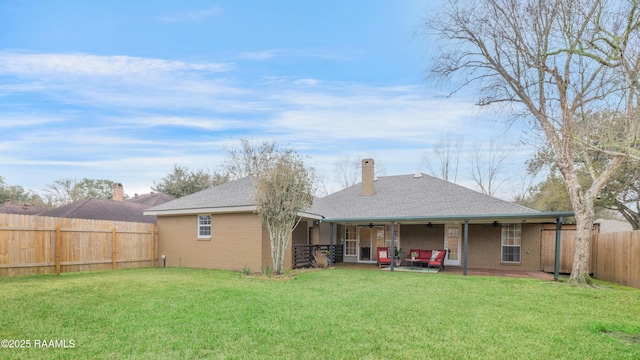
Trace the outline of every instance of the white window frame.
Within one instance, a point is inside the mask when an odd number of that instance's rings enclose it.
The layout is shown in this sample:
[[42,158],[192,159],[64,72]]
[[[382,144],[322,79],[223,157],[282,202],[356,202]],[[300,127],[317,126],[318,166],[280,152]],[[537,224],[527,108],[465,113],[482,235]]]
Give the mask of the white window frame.
[[[357,240],[357,225],[343,225],[344,231],[344,256],[351,256],[358,257]],[[348,249],[356,251],[352,254],[348,254]],[[349,228],[353,231],[347,231],[347,228]],[[350,238],[347,238],[347,234],[351,236]]]
[[[520,264],[522,260],[522,224],[518,223],[512,224],[503,224],[501,230],[501,262],[511,264]],[[506,248],[513,249],[517,248],[518,252],[517,255],[518,261],[505,260],[509,255],[505,253]]]
[[[197,235],[198,239],[211,239],[212,227],[212,218],[211,214],[199,214],[197,217]],[[203,234],[203,230],[207,230],[208,228],[208,234]],[[206,219],[207,217],[208,219],[208,223],[207,223]],[[202,220],[206,220],[203,224]]]

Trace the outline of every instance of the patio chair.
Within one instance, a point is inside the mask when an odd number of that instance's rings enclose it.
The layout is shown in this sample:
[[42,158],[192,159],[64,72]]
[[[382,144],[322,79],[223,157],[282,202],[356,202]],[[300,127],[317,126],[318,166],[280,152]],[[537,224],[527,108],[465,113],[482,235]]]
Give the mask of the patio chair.
[[391,258],[390,258],[388,249],[385,247],[378,247],[377,250],[377,262],[380,269],[384,266],[390,266],[391,264]]
[[[439,268],[439,270],[443,270],[445,266],[444,265],[444,260],[446,256],[448,250],[446,248],[445,250],[435,250],[431,253],[433,254],[431,259],[427,262],[427,268]],[[439,253],[435,254],[436,251]]]

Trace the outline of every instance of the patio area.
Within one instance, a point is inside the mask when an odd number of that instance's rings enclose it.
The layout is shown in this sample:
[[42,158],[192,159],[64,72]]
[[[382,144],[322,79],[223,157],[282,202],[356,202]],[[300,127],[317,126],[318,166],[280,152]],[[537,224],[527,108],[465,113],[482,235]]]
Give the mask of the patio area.
[[[542,271],[503,270],[487,269],[468,269],[467,274],[469,276],[490,276],[501,277],[524,278],[530,278],[544,280],[553,280],[553,274],[549,274]],[[342,262],[334,264],[334,268],[345,269],[354,269],[369,270],[388,271],[388,268],[379,269],[379,267],[375,264],[351,263]],[[464,270],[460,267],[455,267],[449,266],[439,272],[440,273],[457,274],[462,275]],[[435,274],[435,271],[412,270],[415,272]],[[393,269],[400,271],[413,271],[407,267],[401,267],[401,269]]]

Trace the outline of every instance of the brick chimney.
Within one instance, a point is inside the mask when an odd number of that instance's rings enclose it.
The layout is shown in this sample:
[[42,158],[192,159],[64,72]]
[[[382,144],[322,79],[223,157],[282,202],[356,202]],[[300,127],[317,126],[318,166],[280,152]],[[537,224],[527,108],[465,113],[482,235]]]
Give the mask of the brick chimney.
[[374,194],[374,159],[362,159],[362,171],[361,196],[370,196]]
[[113,183],[112,188],[112,201],[124,201],[124,196],[123,185],[120,183]]

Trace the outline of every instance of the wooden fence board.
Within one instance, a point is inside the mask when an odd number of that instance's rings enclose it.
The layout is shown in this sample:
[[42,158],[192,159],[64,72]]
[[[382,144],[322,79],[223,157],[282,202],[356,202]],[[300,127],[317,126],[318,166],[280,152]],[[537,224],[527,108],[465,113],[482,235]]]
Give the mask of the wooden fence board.
[[153,224],[79,219],[55,218],[12,214],[0,214],[0,276],[11,276],[43,273],[102,270],[126,267],[143,267],[156,266],[157,262],[155,255],[157,247],[157,226]]
[[592,242],[595,244],[597,255],[596,263],[594,271],[594,277],[603,280],[637,288],[640,288],[640,231],[624,232],[597,234],[592,237]]
[[[541,262],[542,270],[552,274],[555,270],[555,260],[556,224],[543,224],[541,236]],[[560,273],[571,273],[574,258],[575,236],[576,229],[575,224],[566,224],[562,226],[561,235],[560,260]],[[592,241],[590,248],[591,259],[590,262],[590,270],[593,271],[595,264],[595,260],[597,251]],[[593,234],[598,234],[598,227],[594,227]]]

